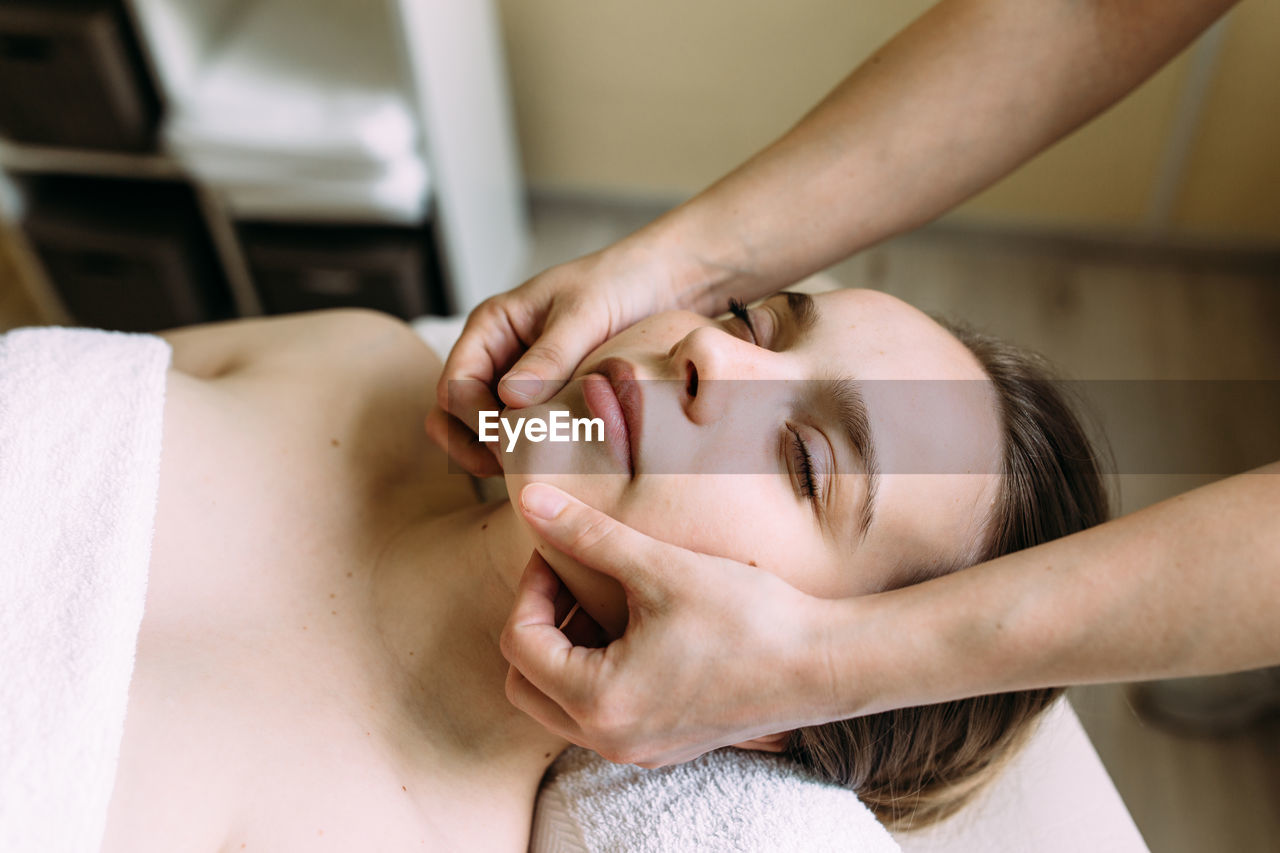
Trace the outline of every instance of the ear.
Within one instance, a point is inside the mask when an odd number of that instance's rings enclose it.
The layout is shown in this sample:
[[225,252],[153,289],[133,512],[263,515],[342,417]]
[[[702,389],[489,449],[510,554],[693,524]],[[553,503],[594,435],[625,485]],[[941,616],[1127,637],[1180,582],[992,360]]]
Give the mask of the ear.
[[768,735],[732,745],[736,748],[755,751],[779,753],[785,750],[791,732],[782,732],[776,734]]

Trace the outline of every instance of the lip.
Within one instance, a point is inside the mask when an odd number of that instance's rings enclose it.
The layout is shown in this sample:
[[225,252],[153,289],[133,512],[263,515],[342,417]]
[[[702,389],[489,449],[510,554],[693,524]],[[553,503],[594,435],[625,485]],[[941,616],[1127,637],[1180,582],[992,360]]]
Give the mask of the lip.
[[[604,420],[606,437],[634,478],[639,456],[643,409],[641,388],[631,364],[621,359],[612,356],[598,363],[583,380],[584,397],[591,414]],[[603,378],[607,384],[592,380],[593,375]]]

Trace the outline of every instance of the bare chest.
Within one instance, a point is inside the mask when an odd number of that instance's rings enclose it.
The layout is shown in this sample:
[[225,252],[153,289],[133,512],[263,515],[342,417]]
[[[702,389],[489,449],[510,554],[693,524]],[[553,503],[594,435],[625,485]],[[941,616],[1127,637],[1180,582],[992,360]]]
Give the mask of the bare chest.
[[[159,498],[148,592],[105,850],[244,849],[448,849],[479,825],[499,849],[523,845],[533,793],[502,785],[476,791],[477,780],[433,751],[432,739],[412,718],[425,690],[400,668],[378,634],[372,573],[381,551],[404,524],[424,514],[443,513],[474,502],[467,477],[447,474],[443,457],[423,436],[415,403],[348,398],[324,388],[261,389],[212,386],[174,375],[169,384]],[[498,821],[476,811],[485,800],[501,804]]]

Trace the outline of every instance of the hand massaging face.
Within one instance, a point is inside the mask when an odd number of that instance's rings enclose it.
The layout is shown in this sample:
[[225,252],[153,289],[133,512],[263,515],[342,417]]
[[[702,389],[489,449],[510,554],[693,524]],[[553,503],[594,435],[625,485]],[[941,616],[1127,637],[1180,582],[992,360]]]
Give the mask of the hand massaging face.
[[[592,352],[562,391],[545,405],[518,410],[519,416],[547,418],[553,409],[605,420],[606,441],[565,444],[518,442],[502,459],[511,495],[533,480],[552,483],[642,532],[689,548],[761,566],[811,595],[843,597],[892,586],[900,573],[922,564],[958,559],[978,549],[998,485],[1002,441],[994,394],[986,381],[879,382],[875,380],[986,380],[983,370],[965,346],[919,310],[875,291],[840,291],[814,297],[783,293],[729,319],[713,320],[687,312],[666,312],[631,327]],[[615,581],[575,566],[554,566],[588,613],[611,631],[620,631],[626,620],[625,599]],[[830,393],[835,381],[851,377],[862,390],[865,436],[851,441]],[[920,474],[919,459],[946,460]]]

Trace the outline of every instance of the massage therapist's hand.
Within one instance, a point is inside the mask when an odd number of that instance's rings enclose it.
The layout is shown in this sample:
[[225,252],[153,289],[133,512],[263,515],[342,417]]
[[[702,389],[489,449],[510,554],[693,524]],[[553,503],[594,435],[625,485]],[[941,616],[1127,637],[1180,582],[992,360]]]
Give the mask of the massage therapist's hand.
[[484,445],[477,440],[479,411],[540,404],[560,390],[583,358],[606,339],[649,315],[682,305],[678,282],[682,265],[672,254],[624,243],[549,269],[512,290],[489,298],[474,309],[446,362],[437,389],[437,407],[427,416],[426,432],[465,469],[476,476],[496,475],[501,469],[496,457],[496,444]]
[[511,664],[507,682],[508,699],[551,731],[617,762],[656,766],[688,760],[709,750],[824,721],[833,688],[819,658],[825,602],[804,594],[765,571],[725,559],[694,553],[645,536],[548,485],[532,484],[521,495],[522,511],[534,530],[571,559],[616,578],[626,591],[630,619],[624,635],[601,649],[575,645],[558,629],[566,596],[556,575],[537,552],[529,561],[501,639],[503,653]]

